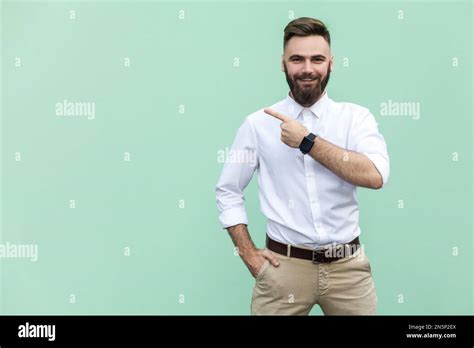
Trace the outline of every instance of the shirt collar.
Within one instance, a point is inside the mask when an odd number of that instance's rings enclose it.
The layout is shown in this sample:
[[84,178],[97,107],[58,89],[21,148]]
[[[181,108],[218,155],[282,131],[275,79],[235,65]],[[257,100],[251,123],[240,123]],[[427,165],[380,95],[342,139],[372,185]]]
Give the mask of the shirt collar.
[[[323,95],[319,100],[309,107],[313,114],[318,118],[320,118],[326,108],[328,99],[329,99],[327,92],[325,91]],[[301,112],[303,111],[304,107],[298,103],[291,97],[289,91],[286,98],[287,101],[289,113],[290,116],[296,119]]]

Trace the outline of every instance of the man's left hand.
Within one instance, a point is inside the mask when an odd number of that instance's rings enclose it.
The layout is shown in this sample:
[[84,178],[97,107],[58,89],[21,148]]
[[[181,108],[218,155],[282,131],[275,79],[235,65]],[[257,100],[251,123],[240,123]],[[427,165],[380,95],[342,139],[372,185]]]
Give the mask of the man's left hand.
[[280,126],[281,130],[281,141],[287,145],[293,148],[298,148],[302,141],[304,137],[310,134],[306,127],[294,119],[290,117],[284,115],[278,112],[268,108],[264,108],[264,112],[276,118],[282,122]]

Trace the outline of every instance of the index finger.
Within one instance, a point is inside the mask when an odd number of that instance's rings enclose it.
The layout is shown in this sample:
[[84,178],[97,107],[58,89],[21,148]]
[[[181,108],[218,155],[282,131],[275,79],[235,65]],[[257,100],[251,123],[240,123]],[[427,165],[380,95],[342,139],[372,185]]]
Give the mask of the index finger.
[[266,113],[278,119],[283,122],[287,121],[288,117],[280,113],[269,108],[265,108],[264,111]]

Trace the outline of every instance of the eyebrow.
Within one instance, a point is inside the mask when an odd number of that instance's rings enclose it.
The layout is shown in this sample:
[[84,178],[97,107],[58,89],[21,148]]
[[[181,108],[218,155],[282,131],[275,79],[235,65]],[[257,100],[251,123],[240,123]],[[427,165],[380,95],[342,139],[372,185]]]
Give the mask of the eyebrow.
[[[320,54],[318,55],[311,56],[311,58],[321,59],[325,60],[327,58],[323,55]],[[290,60],[294,58],[304,58],[304,57],[300,55],[295,54],[291,56],[290,55],[289,60]]]

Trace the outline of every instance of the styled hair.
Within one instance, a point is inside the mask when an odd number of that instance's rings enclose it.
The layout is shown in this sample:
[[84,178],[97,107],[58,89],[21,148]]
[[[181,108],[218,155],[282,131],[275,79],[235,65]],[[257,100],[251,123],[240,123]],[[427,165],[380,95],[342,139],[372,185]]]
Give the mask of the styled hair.
[[330,34],[327,28],[323,22],[317,19],[312,18],[308,17],[302,17],[293,20],[287,24],[284,30],[284,38],[283,49],[285,49],[287,42],[294,36],[298,36],[302,37],[314,35],[318,35],[323,37],[330,46]]

